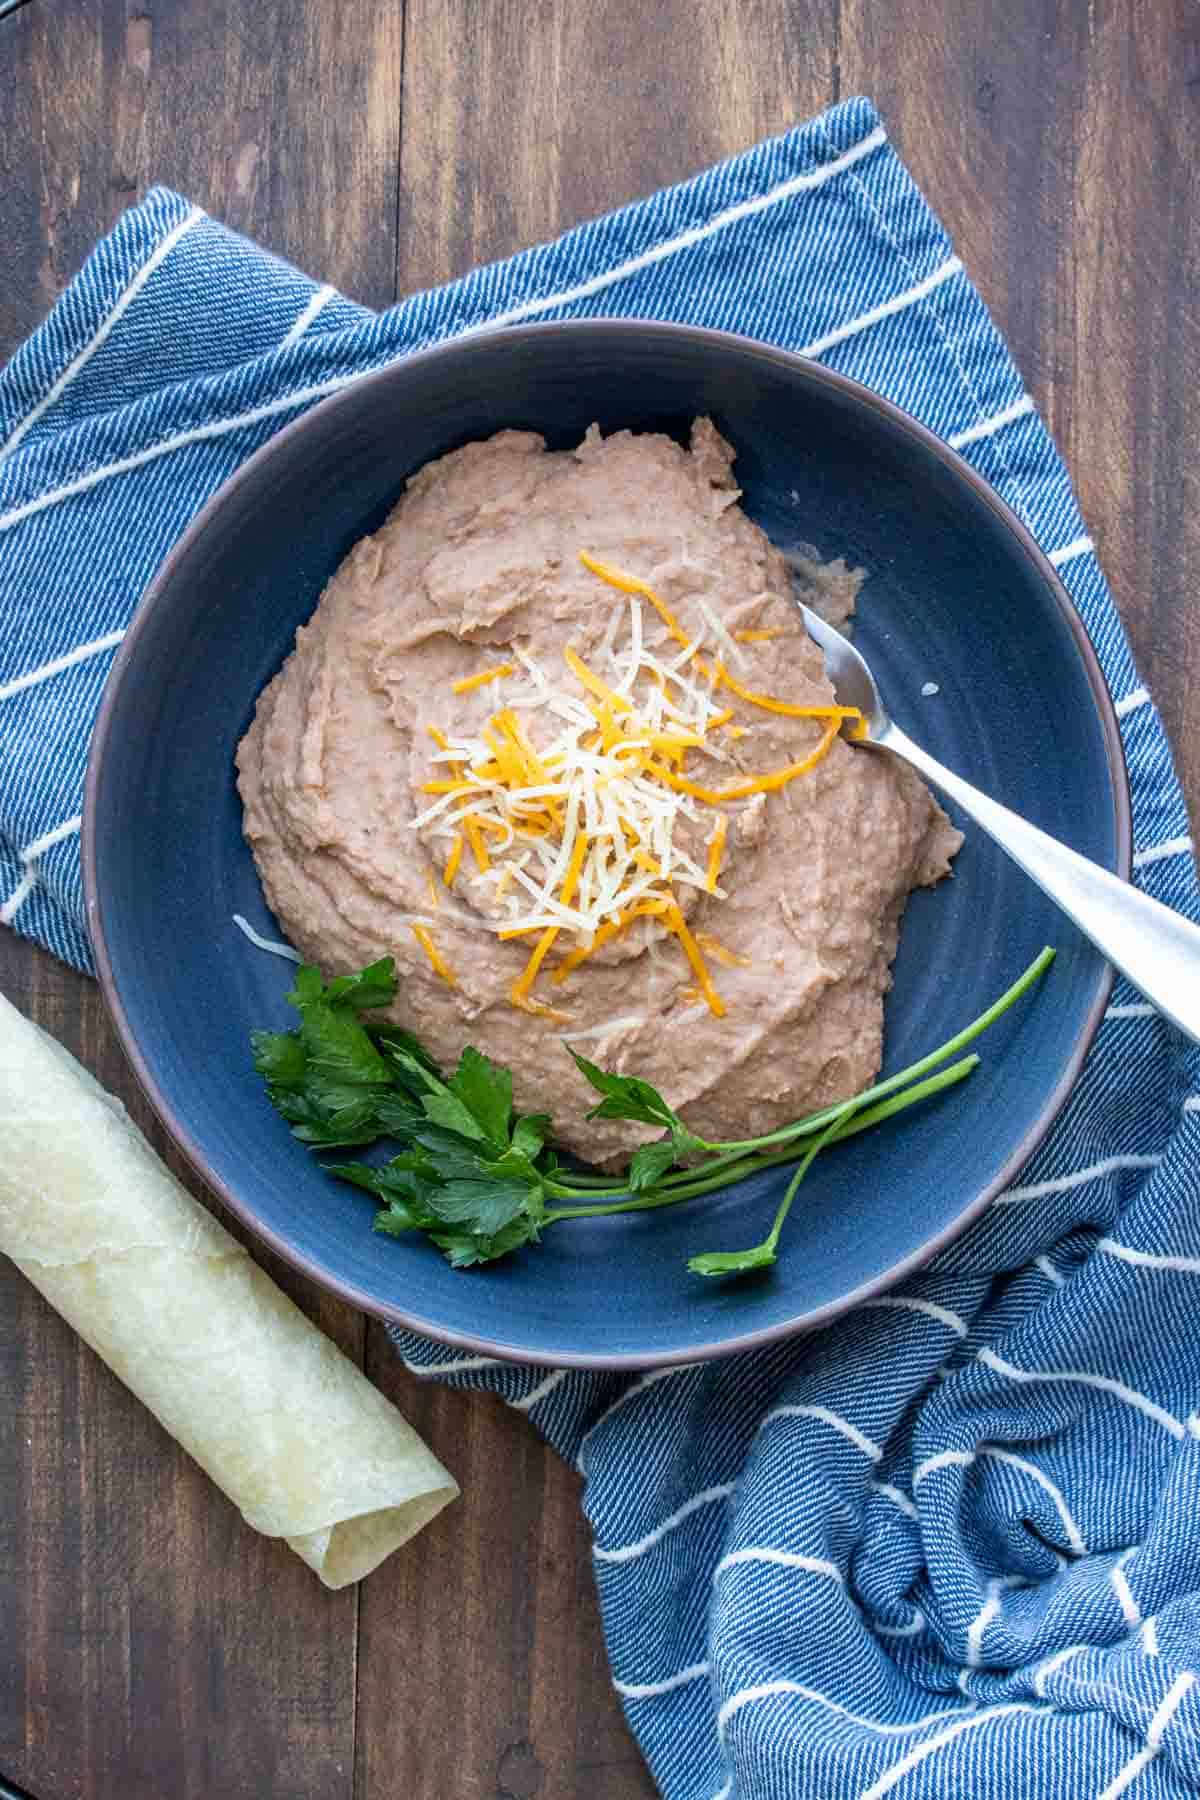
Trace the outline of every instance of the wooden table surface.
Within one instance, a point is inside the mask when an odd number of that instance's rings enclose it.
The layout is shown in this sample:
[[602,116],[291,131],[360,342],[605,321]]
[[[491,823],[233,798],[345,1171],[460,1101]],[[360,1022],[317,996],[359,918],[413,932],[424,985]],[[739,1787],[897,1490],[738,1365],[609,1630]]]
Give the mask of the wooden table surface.
[[[1200,219],[1194,149],[1200,118],[1200,9],[1186,0],[609,0],[28,0],[0,18],[0,359],[37,324],[97,238],[151,182],[163,182],[363,302],[379,307],[687,174],[858,91],[871,94],[997,318],[1067,458],[1141,663],[1170,727],[1194,807],[1200,799]],[[404,1374],[383,1333],[261,1255],[271,1272],[399,1404],[461,1481],[465,1497],[358,1589],[331,1596],[287,1550],[260,1539],[10,1266],[0,1266],[0,1773],[45,1800],[637,1800],[654,1792],[608,1682],[576,1477],[498,1402],[425,1388]],[[160,1151],[167,1146],[133,1087],[94,986],[0,929],[0,987],[121,1093]]]

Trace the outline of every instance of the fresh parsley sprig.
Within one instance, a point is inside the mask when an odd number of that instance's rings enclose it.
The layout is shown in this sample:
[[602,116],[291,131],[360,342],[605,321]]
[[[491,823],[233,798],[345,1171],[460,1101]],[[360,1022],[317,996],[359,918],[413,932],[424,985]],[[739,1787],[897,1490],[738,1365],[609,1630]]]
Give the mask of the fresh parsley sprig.
[[254,1060],[272,1102],[299,1139],[315,1151],[367,1146],[388,1139],[398,1152],[382,1164],[355,1161],[324,1164],[330,1173],[381,1200],[375,1228],[393,1236],[421,1232],[459,1269],[490,1262],[538,1239],[554,1223],[620,1212],[651,1210],[703,1195],[777,1163],[797,1163],[766,1239],[746,1250],[693,1255],[687,1267],[703,1277],[736,1275],[774,1264],[783,1227],[803,1178],[820,1151],[954,1085],[979,1065],[977,1054],[952,1059],[1015,1003],[1047,969],[1055,953],[1048,947],[994,1004],[936,1051],[856,1096],[760,1137],[738,1142],[708,1141],[690,1130],[650,1082],[603,1069],[570,1049],[575,1064],[600,1097],[589,1119],[628,1120],[660,1129],[662,1136],[637,1150],[624,1177],[603,1177],[564,1166],[548,1143],[553,1123],[548,1115],[514,1113],[511,1073],[469,1046],[447,1079],[409,1032],[363,1017],[393,1002],[398,986],[391,957],[326,984],[315,967],[301,966],[290,999],[301,1020],[293,1032],[252,1034]]

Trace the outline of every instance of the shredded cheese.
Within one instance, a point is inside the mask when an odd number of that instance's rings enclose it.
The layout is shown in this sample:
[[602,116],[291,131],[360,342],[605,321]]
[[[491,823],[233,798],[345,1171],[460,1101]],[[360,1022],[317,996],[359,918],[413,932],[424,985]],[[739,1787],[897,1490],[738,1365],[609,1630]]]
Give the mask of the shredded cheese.
[[500,665],[452,683],[452,692],[459,695],[473,691],[515,672],[516,665],[509,661]]
[[829,720],[821,739],[813,752],[803,760],[763,776],[753,778],[720,791],[704,788],[678,777],[668,767],[652,764],[648,765],[667,784],[711,806],[762,792],[776,791],[810,770],[827,754],[838,734],[840,721],[835,718]]
[[698,930],[694,935],[698,946],[716,961],[726,967],[751,967],[751,959],[743,956],[727,948],[713,934]]
[[733,677],[722,663],[717,663],[717,671],[720,682],[745,701],[760,708],[786,716],[800,718],[828,718],[835,717],[840,720],[859,720],[863,716],[858,708],[830,705],[797,706],[768,695],[755,692],[745,687]]
[[568,647],[564,650],[564,659],[581,684],[601,701],[606,709],[613,711],[628,712],[630,708],[630,703],[611,689],[592,672],[572,648]]
[[[452,684],[459,695],[520,672],[487,721],[452,733],[429,724],[434,777],[420,787],[432,802],[411,824],[448,845],[441,883],[453,886],[469,846],[475,868],[469,882],[487,891],[492,930],[501,941],[535,940],[509,992],[512,1005],[548,1018],[566,1018],[533,999],[535,985],[560,937],[566,940],[551,979],[558,984],[643,917],[658,921],[647,947],[676,938],[695,978],[700,1002],[719,1018],[726,1010],[708,971],[704,951],[728,968],[745,963],[709,933],[691,933],[678,900],[685,885],[721,901],[720,877],[729,842],[728,819],[720,813],[707,829],[703,810],[756,793],[776,792],[817,765],[847,722],[859,735],[866,725],[855,708],[797,704],[749,689],[728,671],[739,642],[762,642],[782,633],[765,629],[732,633],[701,594],[688,599],[702,631],[695,639],[650,586],[581,552],[583,567],[628,598],[628,615],[616,607],[587,662],[572,648],[563,649],[565,673],[556,678],[517,645],[510,661]],[[822,721],[821,741],[798,761],[712,789],[688,777],[688,762],[695,752],[729,763],[724,745],[748,735],[732,707],[714,697],[720,686],[741,703],[788,717]],[[677,649],[664,661],[644,641],[642,601],[648,602]],[[437,972],[453,983],[425,925],[411,927]],[[708,847],[703,869],[691,853],[701,841]],[[698,654],[708,644],[716,654],[709,663]]]
[[725,846],[727,831],[727,820],[723,814],[718,820],[709,844],[708,860],[705,885],[708,892],[713,894],[716,890]]
[[678,936],[710,1011],[719,1018],[725,1015],[725,1006],[713,986],[702,954],[683,917],[677,903],[671,902],[664,915],[664,921],[668,928]]
[[742,644],[768,642],[782,635],[788,635],[783,627],[771,627],[767,628],[746,628],[735,631],[732,635],[736,641]]
[[478,815],[473,813],[465,816],[462,822],[475,860],[480,873],[486,873],[491,865],[491,859],[480,826]]
[[448,888],[452,886],[459,869],[464,849],[464,839],[462,833],[458,832],[455,836],[443,870],[443,883]]
[[418,923],[411,923],[410,929],[414,937],[426,955],[435,973],[452,988],[458,984],[453,973],[442,957],[427,927]]

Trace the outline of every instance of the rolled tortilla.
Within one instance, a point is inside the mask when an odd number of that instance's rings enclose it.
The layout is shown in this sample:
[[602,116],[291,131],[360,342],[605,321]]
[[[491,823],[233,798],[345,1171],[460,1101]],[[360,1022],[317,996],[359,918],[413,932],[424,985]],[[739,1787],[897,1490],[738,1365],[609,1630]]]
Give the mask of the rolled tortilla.
[[434,1517],[458,1492],[456,1483],[396,1410],[278,1289],[223,1227],[185,1192],[112,1097],[61,1047],[0,996],[0,1252],[6,1253],[243,1512],[248,1524],[266,1535],[284,1538],[331,1589],[360,1579]]

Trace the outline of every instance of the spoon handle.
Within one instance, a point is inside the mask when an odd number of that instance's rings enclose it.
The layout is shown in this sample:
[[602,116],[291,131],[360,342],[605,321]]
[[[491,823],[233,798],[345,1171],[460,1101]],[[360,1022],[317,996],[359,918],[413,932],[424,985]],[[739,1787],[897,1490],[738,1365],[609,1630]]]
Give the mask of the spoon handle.
[[1017,815],[946,768],[890,723],[875,742],[904,758],[981,826],[1153,1005],[1191,1039],[1200,1043],[1200,928]]

